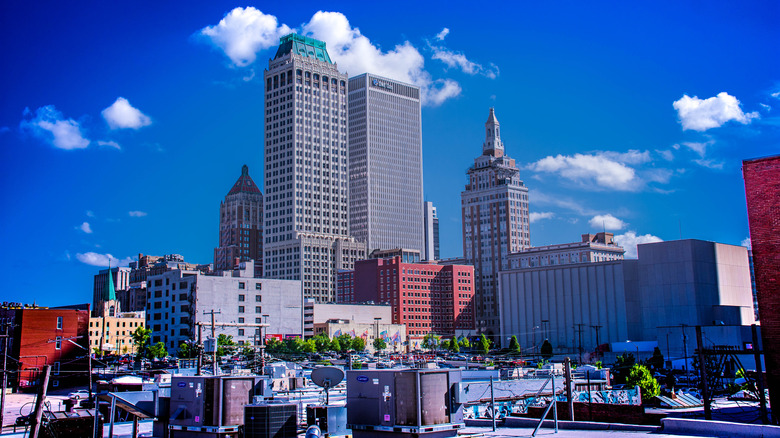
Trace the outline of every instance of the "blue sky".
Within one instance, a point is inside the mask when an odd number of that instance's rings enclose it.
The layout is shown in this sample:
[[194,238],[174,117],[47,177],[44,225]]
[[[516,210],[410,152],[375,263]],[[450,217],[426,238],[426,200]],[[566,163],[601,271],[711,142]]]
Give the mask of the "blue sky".
[[630,250],[642,240],[692,238],[739,244],[748,236],[741,159],[780,153],[780,7],[777,2],[658,2],[524,2],[476,7],[473,2],[345,2],[327,10],[315,2],[83,2],[4,2],[0,8],[1,95],[0,100],[0,233],[3,282],[0,299],[56,305],[91,301],[92,277],[109,255],[124,262],[138,254],[180,253],[191,262],[210,263],[218,236],[218,206],[246,163],[257,184],[262,184],[263,69],[275,50],[278,37],[291,29],[326,40],[332,58],[352,76],[369,71],[419,84],[423,90],[424,193],[439,208],[443,257],[461,255],[460,193],[466,181],[465,172],[480,152],[488,107],[495,106],[507,154],[516,159],[530,194],[532,245],[577,241],[581,233],[609,228]]

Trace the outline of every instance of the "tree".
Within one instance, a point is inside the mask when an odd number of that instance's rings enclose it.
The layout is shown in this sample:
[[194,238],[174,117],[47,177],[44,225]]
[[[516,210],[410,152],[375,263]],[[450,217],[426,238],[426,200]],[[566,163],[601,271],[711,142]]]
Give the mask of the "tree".
[[303,352],[308,353],[313,353],[317,351],[315,339],[309,339],[305,341],[304,340],[303,348]]
[[379,338],[375,338],[373,342],[373,346],[376,351],[380,351],[384,350],[387,346],[385,340],[380,337]]
[[232,335],[219,334],[217,340],[217,356],[220,357],[227,355],[231,355],[235,350],[237,344],[233,340]]
[[515,335],[514,334],[511,338],[509,345],[509,350],[512,352],[516,353],[520,353],[521,352],[521,348],[519,343]]
[[351,336],[347,333],[343,333],[337,337],[339,344],[341,348],[336,351],[345,352],[347,351],[351,348],[352,344],[352,336]]
[[463,336],[459,342],[461,350],[462,349],[467,349],[471,348],[471,344],[468,338]]
[[299,338],[293,338],[289,339],[286,339],[284,342],[286,350],[290,353],[302,353],[304,350],[304,343],[303,339]]
[[352,339],[351,344],[351,348],[356,351],[361,351],[365,350],[366,344],[365,340],[360,337],[356,337]]
[[177,353],[177,357],[182,358],[191,358],[195,356],[195,349],[187,342],[182,342],[179,347]]
[[632,368],[636,362],[634,357],[632,353],[625,353],[616,357],[616,362],[611,371],[614,377],[615,383],[621,384],[626,382]]
[[426,349],[431,349],[435,350],[438,345],[440,341],[440,336],[438,336],[434,333],[428,333],[423,337],[422,347]]
[[483,354],[488,354],[489,352],[491,343],[483,333],[481,336],[480,334],[480,339],[478,347],[479,352]]
[[138,358],[147,357],[148,353],[147,352],[151,335],[151,330],[146,328],[140,325],[135,331],[131,333],[133,344],[135,347],[135,352]]
[[165,358],[168,354],[165,345],[166,344],[162,342],[158,342],[158,343],[148,348],[148,352],[151,357],[156,358]]
[[631,369],[626,381],[626,385],[629,387],[639,386],[641,390],[641,395],[643,402],[652,399],[660,394],[660,386],[656,379],[652,375],[649,369],[643,365],[635,364]]
[[248,360],[252,360],[254,359],[255,351],[253,347],[248,345],[241,350],[242,357],[243,356]]
[[275,338],[271,338],[266,341],[266,350],[270,353],[280,353],[283,346],[283,343],[279,340]]
[[552,344],[548,341],[550,340],[545,339],[545,340],[540,348],[540,353],[543,359],[548,360],[553,356],[553,349]]
[[648,358],[647,363],[653,370],[661,370],[664,366],[664,357],[657,345],[654,349],[652,357]]
[[450,349],[450,340],[445,339],[440,342],[439,347],[442,349],[440,350],[449,351]]
[[335,338],[331,341],[330,346],[330,350],[332,351],[339,352],[343,349],[342,348],[338,339],[339,338]]
[[327,335],[323,332],[313,338],[315,345],[316,351],[321,353],[329,350],[331,342]]
[[451,342],[450,343],[450,350],[454,353],[459,353],[460,351],[459,343],[458,340],[453,338]]

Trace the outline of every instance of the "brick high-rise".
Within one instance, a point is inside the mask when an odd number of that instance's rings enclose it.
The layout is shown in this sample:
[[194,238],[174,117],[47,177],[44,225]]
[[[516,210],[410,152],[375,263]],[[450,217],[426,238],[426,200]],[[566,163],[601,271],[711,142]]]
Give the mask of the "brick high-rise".
[[263,275],[268,278],[301,280],[304,296],[320,302],[335,301],[338,270],[352,268],[355,260],[365,258],[366,246],[349,235],[347,97],[347,75],[340,72],[329,56],[324,42],[295,34],[281,37],[279,48],[264,74],[265,91],[264,248]]
[[770,400],[780,400],[780,349],[772,348],[780,344],[780,279],[780,155],[743,161],[743,168],[754,270],[759,313],[761,317],[761,333],[763,340],[766,368],[768,379]]
[[214,270],[232,270],[240,261],[255,260],[255,277],[262,277],[263,243],[263,194],[250,176],[247,165],[243,165],[241,175],[220,204],[220,222],[219,245],[214,251]]
[[508,268],[508,255],[530,247],[528,199],[528,189],[520,178],[519,171],[514,160],[504,154],[504,146],[501,140],[499,124],[491,107],[485,127],[485,140],[482,154],[474,160],[474,164],[468,171],[469,181],[461,195],[463,234],[463,251],[465,262],[474,266],[475,279],[477,328],[496,342],[500,328],[497,292],[499,271]]

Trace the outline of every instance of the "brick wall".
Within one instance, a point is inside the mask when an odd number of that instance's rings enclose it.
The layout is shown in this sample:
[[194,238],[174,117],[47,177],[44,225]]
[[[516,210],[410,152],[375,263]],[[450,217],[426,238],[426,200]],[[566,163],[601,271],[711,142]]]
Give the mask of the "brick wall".
[[758,159],[743,161],[743,168],[749,224],[752,247],[759,313],[761,317],[761,332],[765,349],[765,361],[771,399],[780,401],[780,349],[771,347],[780,345],[780,262],[780,155]]

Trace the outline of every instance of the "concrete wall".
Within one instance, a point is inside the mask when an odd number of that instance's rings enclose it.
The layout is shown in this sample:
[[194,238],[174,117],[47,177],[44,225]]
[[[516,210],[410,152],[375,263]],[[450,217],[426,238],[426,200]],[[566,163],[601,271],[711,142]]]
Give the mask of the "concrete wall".
[[345,319],[356,323],[365,324],[374,324],[374,318],[381,318],[381,323],[388,324],[392,322],[392,306],[388,305],[341,304],[329,303],[314,303],[314,324],[324,323],[332,319]]
[[[628,331],[623,268],[622,261],[608,262],[503,271],[499,277],[499,289],[501,332],[502,339],[516,335],[523,349],[532,349],[535,341],[538,348],[548,336],[556,353],[577,351],[579,336],[573,327],[577,324],[582,324],[582,346],[584,351],[593,351],[596,346],[596,330],[590,326],[599,326],[599,344],[627,339]],[[549,323],[542,322],[549,319]]]

